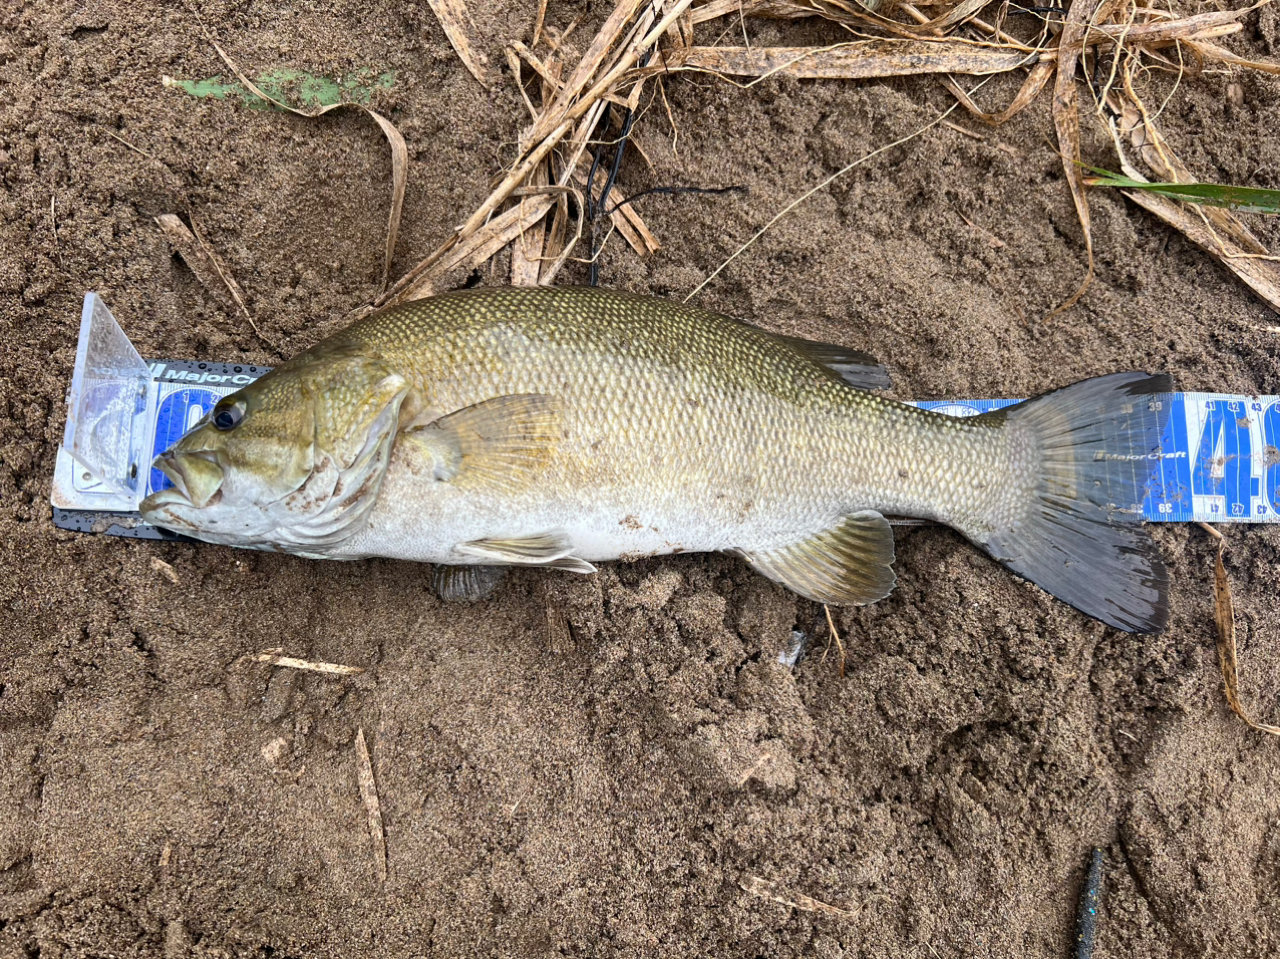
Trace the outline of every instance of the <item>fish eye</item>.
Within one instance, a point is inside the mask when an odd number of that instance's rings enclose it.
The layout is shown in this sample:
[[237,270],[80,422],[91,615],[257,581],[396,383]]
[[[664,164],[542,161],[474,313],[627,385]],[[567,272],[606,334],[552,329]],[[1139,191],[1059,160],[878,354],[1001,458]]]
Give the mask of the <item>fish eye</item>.
[[228,431],[235,428],[241,421],[246,413],[244,399],[237,399],[231,402],[216,408],[212,421],[215,428],[221,431]]

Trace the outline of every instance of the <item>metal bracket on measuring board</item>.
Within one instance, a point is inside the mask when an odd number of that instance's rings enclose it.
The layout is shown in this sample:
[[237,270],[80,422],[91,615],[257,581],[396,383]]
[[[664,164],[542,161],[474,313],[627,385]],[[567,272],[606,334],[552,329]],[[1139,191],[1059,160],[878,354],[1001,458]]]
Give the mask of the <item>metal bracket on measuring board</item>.
[[[223,397],[262,377],[270,368],[245,364],[175,360],[143,361],[98,295],[89,292],[85,298],[63,446],[59,449],[51,498],[54,524],[68,530],[157,539],[185,539],[144,522],[135,509],[148,493],[169,486],[169,479],[149,464],[175,442]],[[1148,521],[1280,522],[1280,397],[1176,392],[1156,402],[1170,402],[1169,421],[1160,448],[1150,456],[1150,478],[1141,511]],[[919,407],[955,416],[969,416],[1018,403],[1018,399],[918,401]]]

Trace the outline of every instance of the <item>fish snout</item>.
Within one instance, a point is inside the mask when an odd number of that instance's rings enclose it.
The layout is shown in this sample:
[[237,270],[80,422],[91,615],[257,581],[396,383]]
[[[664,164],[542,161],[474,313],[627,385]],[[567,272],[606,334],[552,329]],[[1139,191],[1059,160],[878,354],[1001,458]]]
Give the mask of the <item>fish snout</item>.
[[[198,509],[204,508],[220,497],[225,475],[214,454],[208,451],[190,452],[179,452],[171,449],[159,455],[153,465],[172,481],[175,489],[190,505]],[[166,490],[161,493],[172,493]],[[162,496],[158,493],[152,496]]]

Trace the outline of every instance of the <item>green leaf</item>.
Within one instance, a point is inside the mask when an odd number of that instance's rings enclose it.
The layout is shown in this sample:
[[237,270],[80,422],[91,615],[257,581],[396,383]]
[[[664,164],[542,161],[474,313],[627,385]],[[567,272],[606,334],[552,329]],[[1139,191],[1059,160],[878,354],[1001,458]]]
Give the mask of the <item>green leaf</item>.
[[1220,207],[1239,212],[1271,214],[1280,214],[1280,190],[1260,189],[1201,183],[1178,184],[1172,183],[1154,183],[1139,181],[1101,168],[1087,167],[1095,176],[1086,179],[1087,185],[1112,188],[1144,190],[1174,199]]
[[[395,71],[389,71],[377,74],[370,68],[361,69],[352,74],[338,78],[322,77],[289,68],[278,68],[253,79],[254,83],[267,95],[300,109],[317,108],[343,102],[367,103],[375,90],[391,88],[395,80]],[[245,89],[237,80],[219,75],[201,80],[187,80],[164,77],[164,86],[179,89],[194,97],[223,99],[234,95],[252,109],[278,109]]]

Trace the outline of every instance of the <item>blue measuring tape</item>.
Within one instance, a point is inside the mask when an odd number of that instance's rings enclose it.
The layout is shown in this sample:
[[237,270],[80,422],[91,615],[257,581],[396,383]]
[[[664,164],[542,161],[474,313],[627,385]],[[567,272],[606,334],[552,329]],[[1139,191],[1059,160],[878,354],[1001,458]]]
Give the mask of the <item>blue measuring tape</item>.
[[[1142,508],[1148,522],[1280,522],[1280,396],[1245,396],[1211,393],[1174,393],[1167,398],[1172,407],[1159,450],[1151,454],[1152,476]],[[916,406],[953,415],[969,416],[1015,404],[1019,400],[984,400],[980,401],[921,401]]]

